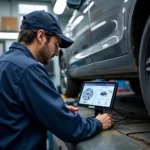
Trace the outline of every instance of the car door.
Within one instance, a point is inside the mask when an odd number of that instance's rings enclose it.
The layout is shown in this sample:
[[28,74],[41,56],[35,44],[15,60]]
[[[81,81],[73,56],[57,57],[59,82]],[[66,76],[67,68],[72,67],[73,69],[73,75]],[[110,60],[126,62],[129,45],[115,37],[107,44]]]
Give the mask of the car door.
[[90,55],[91,51],[91,36],[90,31],[89,18],[88,13],[86,10],[89,4],[86,0],[82,5],[78,11],[76,9],[73,14],[69,22],[70,26],[70,31],[71,35],[70,36],[74,41],[74,43],[69,49],[71,57],[70,56],[69,64],[71,67],[71,69],[73,69],[85,66],[87,64],[93,63],[92,62]]
[[124,7],[128,0],[92,0],[91,2],[90,15],[90,26],[92,41],[92,48],[91,55],[93,62],[98,62],[103,60],[107,60],[113,58],[124,55],[126,52],[125,53],[124,43],[125,39],[124,38],[124,33],[126,29],[126,27],[125,23],[127,18],[126,13],[126,8]]

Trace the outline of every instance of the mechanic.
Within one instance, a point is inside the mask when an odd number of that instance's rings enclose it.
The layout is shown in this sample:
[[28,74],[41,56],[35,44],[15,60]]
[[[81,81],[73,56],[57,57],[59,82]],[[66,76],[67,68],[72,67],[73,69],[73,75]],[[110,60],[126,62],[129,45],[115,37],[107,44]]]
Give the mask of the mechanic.
[[57,20],[50,14],[44,11],[34,11],[24,16],[18,38],[18,42],[13,42],[8,51],[6,52],[0,58],[0,129],[0,149],[4,149],[19,150],[23,149],[32,150],[46,150],[46,134],[48,130],[64,141],[76,143],[97,134],[103,130],[109,129],[113,123],[111,114],[99,114],[94,118],[84,118],[77,113],[78,108],[73,107],[66,107],[62,98],[55,88],[47,73],[42,64],[48,64],[53,57],[58,55],[58,47],[66,48],[73,44],[72,40],[63,35],[61,28]]

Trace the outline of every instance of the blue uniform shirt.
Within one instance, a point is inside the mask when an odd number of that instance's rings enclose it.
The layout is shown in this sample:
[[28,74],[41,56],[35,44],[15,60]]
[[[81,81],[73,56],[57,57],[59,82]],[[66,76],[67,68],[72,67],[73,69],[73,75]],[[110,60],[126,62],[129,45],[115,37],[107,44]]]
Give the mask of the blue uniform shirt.
[[48,74],[44,67],[36,61],[30,51],[23,45],[17,42],[14,42],[6,53],[0,57],[0,149],[4,149],[19,150],[23,149],[32,150],[46,150],[46,133],[47,129],[61,139],[67,142],[78,142],[82,140],[86,139],[100,132],[102,125],[97,119],[91,118],[86,119],[82,117],[77,113],[73,114],[69,110],[65,105],[60,94],[56,90],[53,84],[50,79]]

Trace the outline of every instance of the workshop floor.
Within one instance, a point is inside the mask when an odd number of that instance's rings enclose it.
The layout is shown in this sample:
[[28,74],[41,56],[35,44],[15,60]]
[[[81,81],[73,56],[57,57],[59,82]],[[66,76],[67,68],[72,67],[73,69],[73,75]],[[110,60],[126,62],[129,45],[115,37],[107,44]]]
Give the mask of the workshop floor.
[[[134,150],[133,146],[137,147],[136,146],[137,143],[138,150],[146,150],[150,149],[150,118],[146,110],[142,97],[136,95],[132,92],[128,92],[126,93],[119,93],[117,96],[114,107],[115,109],[110,112],[106,111],[109,113],[113,114],[114,121],[115,123],[113,129],[114,130],[109,130],[105,132],[103,132],[98,136],[102,139],[98,142],[101,147],[105,142],[105,147],[102,148],[105,150],[109,150],[110,146],[114,145],[113,150],[120,150],[120,146],[125,150],[128,142],[128,150]],[[54,145],[54,149],[52,150],[73,150],[73,147],[70,145],[71,148],[67,149],[66,145],[60,140],[54,136],[54,141],[53,139]],[[86,117],[93,116],[95,111],[80,107],[80,111],[79,113]],[[87,147],[83,146],[84,145],[88,145],[88,142],[89,141],[85,141],[78,144],[75,148],[78,150],[78,149],[83,150]],[[122,143],[118,143],[118,137],[116,135],[118,134],[123,135],[119,138],[123,140]],[[88,150],[98,150],[95,146],[95,148],[90,145],[91,146],[88,146]],[[99,137],[91,139],[91,142],[95,142],[94,140]],[[117,148],[113,142],[117,143]],[[138,143],[140,143],[141,147],[138,146]],[[103,144],[101,143],[104,142]]]

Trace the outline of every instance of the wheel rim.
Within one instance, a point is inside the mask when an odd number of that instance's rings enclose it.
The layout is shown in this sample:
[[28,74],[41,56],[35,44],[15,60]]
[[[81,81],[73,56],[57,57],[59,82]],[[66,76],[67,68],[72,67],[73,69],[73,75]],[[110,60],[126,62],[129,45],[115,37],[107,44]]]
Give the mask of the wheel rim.
[[67,71],[66,64],[62,58],[61,65],[61,87],[62,93],[65,93],[68,81],[67,75]]
[[146,66],[145,64],[146,71],[145,75],[147,82],[148,80],[147,87],[148,85],[150,89],[150,51],[149,53],[150,47],[150,43],[149,45],[150,40],[148,40],[148,43],[146,55]]

